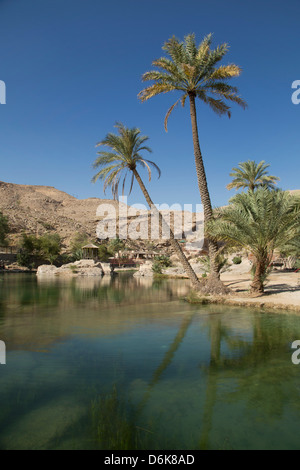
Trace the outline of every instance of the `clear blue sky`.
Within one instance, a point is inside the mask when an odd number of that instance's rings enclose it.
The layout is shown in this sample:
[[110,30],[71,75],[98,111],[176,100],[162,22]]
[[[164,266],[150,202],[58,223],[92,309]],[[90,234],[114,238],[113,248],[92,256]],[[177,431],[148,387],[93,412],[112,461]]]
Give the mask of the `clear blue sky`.
[[[233,62],[243,67],[243,75],[234,81],[250,107],[245,111],[233,105],[232,119],[218,117],[204,105],[198,105],[199,132],[213,205],[225,204],[233,193],[225,190],[231,168],[246,159],[265,160],[271,164],[271,173],[280,176],[282,189],[300,189],[299,172],[299,154],[300,106],[291,104],[292,82],[300,79],[299,41],[300,0],[243,1],[239,0],[151,0],[118,0],[107,2],[100,0],[0,0],[0,77],[7,85],[7,105],[0,105],[0,141],[1,169],[0,180],[12,183],[50,185],[81,198],[103,197],[101,183],[93,185],[90,181],[93,174],[92,163],[96,157],[95,144],[111,131],[116,121],[121,121],[128,126],[137,126],[150,137],[149,144],[153,150],[152,158],[162,169],[161,180],[153,179],[148,188],[155,203],[200,203],[195,174],[189,109],[178,107],[170,117],[168,134],[163,129],[163,119],[168,108],[175,100],[175,95],[157,97],[142,105],[136,96],[143,87],[140,76],[151,67],[152,60],[163,55],[161,48],[165,40],[174,35],[181,39],[190,32],[194,32],[199,43],[207,33],[214,32],[214,46],[224,42],[230,43],[230,50],[223,63]],[[143,197],[136,185],[129,202],[143,202]]]

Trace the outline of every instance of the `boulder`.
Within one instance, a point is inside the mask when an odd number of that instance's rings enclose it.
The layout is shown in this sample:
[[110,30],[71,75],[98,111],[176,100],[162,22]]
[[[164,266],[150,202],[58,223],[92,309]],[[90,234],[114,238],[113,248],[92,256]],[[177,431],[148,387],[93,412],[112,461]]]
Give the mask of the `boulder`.
[[103,272],[104,275],[109,275],[113,274],[113,269],[110,264],[111,263],[103,263],[102,261],[101,265]]
[[54,266],[50,265],[42,265],[38,267],[37,271],[37,275],[56,275],[58,272],[58,268]]
[[44,265],[40,266],[37,271],[37,275],[47,275],[54,276],[52,275],[71,276],[103,276],[104,272],[103,267],[102,269],[101,263],[94,262],[93,260],[81,260],[73,263],[70,263],[63,265],[59,268],[55,267],[56,266]]
[[138,270],[135,274],[134,272],[134,277],[153,277],[154,274],[152,269],[153,263],[152,261],[146,261],[145,263],[140,265],[139,272]]

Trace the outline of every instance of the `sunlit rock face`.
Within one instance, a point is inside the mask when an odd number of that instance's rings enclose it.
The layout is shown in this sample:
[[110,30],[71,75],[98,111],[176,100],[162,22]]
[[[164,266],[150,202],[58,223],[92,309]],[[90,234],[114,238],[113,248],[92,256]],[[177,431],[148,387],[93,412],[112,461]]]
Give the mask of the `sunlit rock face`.
[[64,265],[58,268],[54,266],[48,265],[40,265],[37,271],[37,276],[93,276],[97,276],[110,275],[113,271],[109,263],[104,263],[96,262],[92,260],[82,260]]
[[152,269],[153,263],[152,261],[146,261],[145,263],[141,265],[139,271],[138,270],[135,274],[134,272],[134,277],[153,277],[154,273]]

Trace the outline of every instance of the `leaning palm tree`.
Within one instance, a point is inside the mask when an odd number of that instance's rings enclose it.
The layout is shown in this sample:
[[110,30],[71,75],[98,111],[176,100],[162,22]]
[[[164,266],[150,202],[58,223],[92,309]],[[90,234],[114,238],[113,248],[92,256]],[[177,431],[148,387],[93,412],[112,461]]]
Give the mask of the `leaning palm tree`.
[[[198,47],[193,33],[185,37],[184,42],[180,42],[177,38],[173,37],[164,44],[163,49],[169,57],[163,57],[151,63],[158,69],[144,73],[142,81],[153,81],[154,83],[143,90],[138,95],[141,101],[145,101],[157,95],[164,93],[179,91],[182,96],[169,109],[165,118],[165,127],[166,131],[169,115],[180,101],[183,107],[188,97],[189,99],[195,161],[199,189],[204,211],[204,223],[211,219],[213,214],[211,201],[207,183],[206,174],[199,142],[196,109],[196,98],[207,105],[219,116],[226,115],[230,117],[230,109],[229,102],[233,102],[245,108],[246,104],[238,94],[237,88],[227,83],[229,79],[240,75],[242,69],[234,64],[218,66],[218,64],[228,51],[228,44],[223,44],[215,49],[211,49],[212,33],[205,37]],[[218,251],[218,245],[210,238],[209,245],[211,264],[211,276],[219,278],[218,264],[215,259]]]
[[215,220],[211,219],[207,227],[210,236],[217,240],[223,241],[237,247],[242,247],[251,251],[254,257],[254,276],[251,288],[252,293],[264,293],[264,283],[275,249],[282,250],[300,238],[300,205],[298,199],[282,191],[270,191],[266,188],[259,188],[254,192],[240,193],[230,200],[229,206],[216,211]]
[[[148,173],[149,181],[151,181],[151,167],[158,171],[160,177],[160,169],[154,162],[144,158],[141,154],[142,151],[151,152],[151,149],[145,144],[148,139],[148,136],[142,136],[139,128],[127,128],[121,123],[117,123],[115,126],[118,130],[119,135],[112,133],[108,133],[104,139],[97,144],[97,146],[106,146],[109,150],[103,150],[98,152],[98,157],[95,161],[93,166],[95,169],[100,168],[100,171],[93,177],[92,181],[95,182],[99,179],[104,181],[104,191],[110,186],[115,199],[118,196],[119,186],[122,180],[122,191],[124,191],[127,173],[131,172],[131,180],[129,194],[131,193],[133,187],[134,179],[136,179],[151,210],[156,211],[158,214],[160,223],[164,226],[168,225],[154,204],[141,178],[137,168],[147,169]],[[179,259],[194,288],[200,290],[201,286],[197,276],[191,266],[181,248],[172,231],[167,227],[169,229],[171,246]]]
[[248,161],[241,163],[240,162],[238,167],[234,167],[230,175],[233,179],[231,183],[226,186],[228,190],[234,189],[238,190],[248,188],[249,191],[253,191],[260,187],[265,187],[271,190],[276,188],[276,185],[280,178],[275,176],[269,175],[267,170],[270,165],[265,163],[265,161],[261,161],[258,165],[255,161]]

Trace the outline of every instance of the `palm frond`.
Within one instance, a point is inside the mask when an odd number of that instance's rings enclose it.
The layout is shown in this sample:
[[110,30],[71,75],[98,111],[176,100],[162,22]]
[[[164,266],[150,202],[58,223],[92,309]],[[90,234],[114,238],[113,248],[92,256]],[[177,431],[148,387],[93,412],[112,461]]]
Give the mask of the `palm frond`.
[[93,165],[94,168],[100,168],[91,181],[95,182],[99,180],[103,181],[104,194],[109,186],[110,187],[114,198],[117,198],[120,184],[122,185],[122,193],[124,196],[126,182],[128,171],[132,171],[132,176],[130,184],[129,194],[131,193],[134,181],[134,171],[139,164],[147,170],[150,181],[151,177],[151,167],[156,168],[160,177],[160,169],[155,163],[142,157],[141,152],[152,152],[151,148],[147,145],[145,145],[148,140],[148,136],[141,135],[141,130],[135,127],[131,128],[127,128],[124,124],[118,122],[114,125],[118,129],[118,134],[108,133],[104,139],[97,144],[97,146],[105,146],[110,150],[104,150],[97,152],[98,156]]
[[[247,107],[247,103],[238,94],[238,89],[228,84],[228,80],[239,76],[242,70],[238,65],[232,64],[217,66],[219,61],[225,56],[229,49],[228,44],[224,43],[214,49],[211,48],[212,40],[212,34],[207,35],[197,47],[194,33],[185,36],[183,43],[174,36],[164,43],[163,49],[166,53],[167,57],[162,57],[153,61],[152,65],[158,69],[147,72],[142,77],[143,81],[153,81],[154,83],[143,90],[138,94],[138,98],[143,102],[157,95],[173,91],[177,91],[181,93],[183,105],[187,96],[196,96],[201,100],[210,105],[211,109],[220,116],[226,114],[230,117],[231,114],[229,105],[226,102],[236,103],[244,109]],[[167,112],[164,122],[165,129],[167,132],[167,122],[170,114],[176,106],[176,104],[171,106]]]

